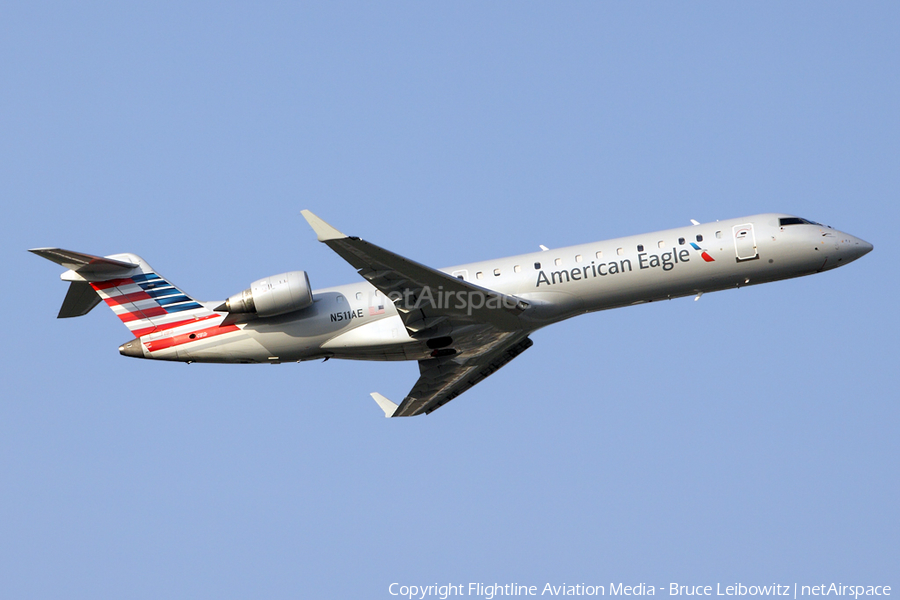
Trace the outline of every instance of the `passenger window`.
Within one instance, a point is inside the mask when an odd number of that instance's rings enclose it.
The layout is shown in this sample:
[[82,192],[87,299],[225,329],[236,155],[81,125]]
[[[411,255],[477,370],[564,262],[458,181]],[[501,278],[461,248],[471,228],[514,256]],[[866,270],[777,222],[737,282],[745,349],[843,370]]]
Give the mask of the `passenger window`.
[[681,237],[678,240],[678,244],[680,245],[684,245],[685,243],[685,238]]
[[665,242],[663,241],[659,241],[658,244],[658,248],[662,249],[663,248],[665,247]]
[[702,242],[703,240],[703,236],[698,234],[696,237],[696,241],[698,242]]
[[357,292],[356,294],[356,298],[357,300],[361,300],[362,298],[362,292]]
[[578,262],[582,262],[583,258],[581,254],[575,256],[575,261]]
[[637,247],[638,252],[642,252],[644,251],[644,247],[642,244],[638,244]]
[[540,270],[541,268],[541,263],[539,262],[535,262],[534,265],[535,270]]
[[521,271],[521,266],[519,265],[515,265],[514,268],[514,272],[516,273],[520,273]]
[[561,266],[562,262],[561,258],[556,258],[555,261],[554,260],[556,266]]
[[500,276],[500,270],[499,268],[495,268],[493,272],[495,276]]
[[596,256],[597,259],[601,259],[602,257],[602,251],[597,251],[595,256]]
[[617,251],[617,255],[621,256],[622,255],[624,254],[624,248],[618,248]]
[[721,239],[722,237],[722,233],[721,231],[717,231],[715,235],[717,239]]
[[477,272],[476,274],[476,278],[479,279],[483,279],[483,272]]

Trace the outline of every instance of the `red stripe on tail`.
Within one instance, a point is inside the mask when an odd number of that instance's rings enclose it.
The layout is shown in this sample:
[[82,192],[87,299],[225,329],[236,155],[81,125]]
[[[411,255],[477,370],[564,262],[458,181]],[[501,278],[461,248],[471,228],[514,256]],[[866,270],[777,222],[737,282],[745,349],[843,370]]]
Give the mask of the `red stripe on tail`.
[[185,320],[139,329],[133,330],[132,332],[136,337],[140,337],[156,331],[162,331],[179,327],[193,323],[219,317],[219,313],[206,316]]
[[150,300],[154,299],[150,295],[143,291],[125,294],[109,297],[104,300],[109,306],[113,306],[140,301],[141,300]]
[[126,312],[118,315],[121,320],[125,323],[132,321],[145,319],[159,316],[168,315],[167,311],[160,306],[146,308],[135,312]]
[[116,287],[120,285],[126,285],[136,283],[130,278],[126,278],[124,279],[116,279],[99,282],[91,282],[90,284],[95,291],[107,289],[112,287]]

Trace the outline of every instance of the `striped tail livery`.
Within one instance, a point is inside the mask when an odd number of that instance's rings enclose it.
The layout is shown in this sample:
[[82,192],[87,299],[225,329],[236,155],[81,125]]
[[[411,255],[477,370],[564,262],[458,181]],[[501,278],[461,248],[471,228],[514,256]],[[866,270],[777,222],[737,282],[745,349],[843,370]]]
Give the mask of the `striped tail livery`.
[[189,296],[155,272],[153,268],[137,255],[127,253],[101,257],[55,248],[38,248],[29,251],[70,269],[61,275],[61,279],[70,282],[70,287],[57,317],[65,318],[85,315],[101,301],[105,302],[137,339],[122,346],[122,353],[142,357],[152,354],[154,358],[167,358],[158,352],[196,339],[200,335],[207,337],[238,330],[234,325],[219,326],[225,315],[214,311]]

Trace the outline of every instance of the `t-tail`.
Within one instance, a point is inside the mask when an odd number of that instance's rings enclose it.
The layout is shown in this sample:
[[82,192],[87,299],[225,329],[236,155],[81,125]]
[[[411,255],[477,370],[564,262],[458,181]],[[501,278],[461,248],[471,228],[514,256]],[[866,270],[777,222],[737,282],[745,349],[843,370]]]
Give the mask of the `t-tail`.
[[176,343],[179,336],[168,335],[156,342],[138,340],[155,333],[183,328],[185,337],[192,331],[214,325],[210,320],[224,317],[224,313],[218,313],[192,298],[155,272],[153,268],[138,256],[128,253],[100,257],[56,248],[37,248],[29,251],[69,269],[60,276],[62,280],[70,282],[70,286],[59,312],[58,318],[82,316],[91,311],[102,299],[137,339],[122,346],[119,351],[129,356],[144,357],[155,351],[163,350],[162,345]]

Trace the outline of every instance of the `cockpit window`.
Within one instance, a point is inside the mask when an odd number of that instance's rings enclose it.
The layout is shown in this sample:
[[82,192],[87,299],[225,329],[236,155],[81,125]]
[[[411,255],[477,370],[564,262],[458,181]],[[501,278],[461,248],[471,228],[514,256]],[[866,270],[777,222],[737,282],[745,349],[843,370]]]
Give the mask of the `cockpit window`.
[[804,224],[817,225],[821,225],[819,224],[802,218],[792,217],[788,217],[786,218],[780,218],[779,220],[780,226],[797,225]]

